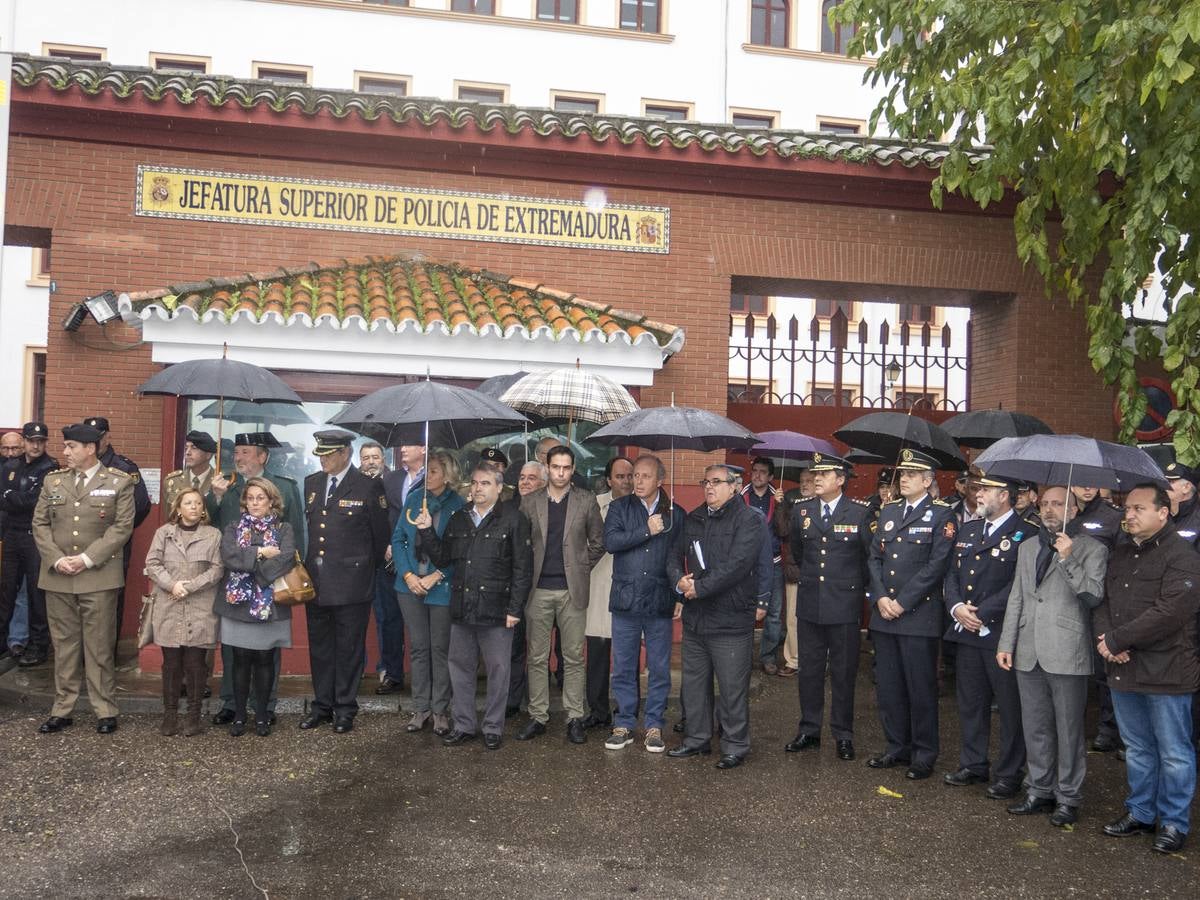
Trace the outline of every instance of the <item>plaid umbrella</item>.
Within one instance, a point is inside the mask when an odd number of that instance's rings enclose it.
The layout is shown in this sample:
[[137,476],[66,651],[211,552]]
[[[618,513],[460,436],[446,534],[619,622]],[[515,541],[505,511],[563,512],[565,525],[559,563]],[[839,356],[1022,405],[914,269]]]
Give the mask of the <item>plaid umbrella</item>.
[[521,413],[528,413],[549,419],[560,418],[606,424],[641,409],[626,389],[609,378],[574,367],[537,372],[524,376],[500,395],[500,401]]

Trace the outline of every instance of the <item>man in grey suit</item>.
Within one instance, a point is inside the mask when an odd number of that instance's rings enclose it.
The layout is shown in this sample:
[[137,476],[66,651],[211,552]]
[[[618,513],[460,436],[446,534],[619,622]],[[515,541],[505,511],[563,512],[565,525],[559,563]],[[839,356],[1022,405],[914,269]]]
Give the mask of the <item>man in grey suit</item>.
[[529,721],[515,736],[517,740],[529,740],[545,732],[549,714],[549,674],[547,668],[552,627],[557,624],[563,653],[564,669],[563,703],[568,717],[566,734],[572,743],[585,743],[584,712],[585,681],[584,656],[586,612],[589,600],[591,571],[604,555],[603,522],[595,494],[572,484],[575,460],[571,448],[557,445],[548,451],[549,485],[522,498],[521,509],[530,520],[533,551],[533,587],[526,609],[528,649]]
[[1025,542],[1019,550],[1016,572],[997,649],[997,661],[1003,670],[1016,669],[1028,766],[1027,797],[1007,810],[1015,816],[1049,812],[1051,824],[1060,827],[1076,823],[1081,799],[1081,787],[1086,771],[1085,712],[1089,679],[1092,673],[1091,612],[1103,599],[1107,549],[1100,541],[1081,532],[1069,538],[1064,527],[1075,513],[1075,502],[1064,487],[1054,486],[1043,489],[1038,509],[1044,526],[1038,540]]

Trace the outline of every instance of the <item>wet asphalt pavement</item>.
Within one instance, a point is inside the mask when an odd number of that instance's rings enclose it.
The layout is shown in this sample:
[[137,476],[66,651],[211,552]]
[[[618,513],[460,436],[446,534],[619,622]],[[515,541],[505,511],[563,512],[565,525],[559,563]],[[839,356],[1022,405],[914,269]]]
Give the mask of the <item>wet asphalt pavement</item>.
[[901,769],[879,772],[866,768],[864,759],[881,745],[872,688],[865,672],[860,680],[855,763],[836,760],[830,739],[816,753],[784,754],[797,720],[796,681],[769,677],[752,706],[752,753],[743,767],[725,772],[714,769],[715,757],[675,760],[643,751],[640,741],[619,752],[605,751],[600,730],[581,747],[566,743],[561,717],[552,718],[549,734],[525,745],[507,738],[500,752],[487,752],[479,741],[448,749],[428,732],[406,735],[395,715],[362,715],[353,734],[299,733],[297,716],[283,716],[273,736],[232,739],[219,727],[192,739],[160,737],[155,716],[125,716],[115,736],[99,736],[87,712],[64,735],[36,735],[44,709],[0,708],[0,897],[416,897],[472,894],[531,897],[641,895],[671,897],[1200,897],[1200,842],[1171,858],[1151,853],[1149,838],[1110,839],[1098,827],[1122,813],[1124,766],[1112,755],[1090,754],[1083,817],[1072,833],[1050,827],[1044,817],[1016,818],[983,796],[983,786],[949,789],[939,778],[958,758],[952,696],[942,698],[942,760],[933,780],[907,783]]

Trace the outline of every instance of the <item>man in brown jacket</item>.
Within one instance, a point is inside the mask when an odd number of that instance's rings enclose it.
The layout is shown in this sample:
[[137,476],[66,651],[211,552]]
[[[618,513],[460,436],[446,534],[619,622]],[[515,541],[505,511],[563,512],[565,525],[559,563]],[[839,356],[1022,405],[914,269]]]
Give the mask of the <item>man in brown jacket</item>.
[[1183,847],[1189,827],[1189,810],[1196,786],[1195,751],[1191,741],[1191,696],[1200,684],[1200,661],[1197,657],[1196,617],[1200,588],[1200,558],[1170,521],[1170,502],[1165,488],[1145,483],[1128,492],[1122,526],[1131,540],[1118,540],[1109,557],[1105,600],[1095,611],[1093,624],[1097,640],[1097,651],[1105,660],[1118,726],[1125,743],[1129,792],[1126,815],[1104,827],[1106,835],[1121,837],[1152,832],[1159,823],[1153,850],[1174,854]]
[[516,740],[529,740],[544,733],[549,716],[549,675],[547,667],[552,627],[557,623],[564,661],[563,703],[568,717],[567,734],[572,743],[586,742],[584,720],[585,673],[583,657],[586,615],[590,592],[590,573],[605,553],[603,542],[603,522],[595,494],[572,484],[574,453],[569,447],[555,446],[548,451],[548,486],[523,497],[520,510],[530,519],[534,559],[532,590],[526,609],[528,649],[529,720],[516,736]]
[[72,724],[72,715],[80,693],[81,669],[86,671],[89,700],[98,718],[97,732],[108,735],[117,729],[113,635],[116,625],[117,598],[124,585],[123,548],[132,534],[135,508],[133,479],[124,472],[106,467],[96,458],[101,433],[92,426],[81,424],[63,427],[66,468],[47,474],[32,520],[33,533],[41,558],[39,587],[46,592],[47,615],[54,651],[56,696],[49,718],[38,728],[41,733],[55,733]]

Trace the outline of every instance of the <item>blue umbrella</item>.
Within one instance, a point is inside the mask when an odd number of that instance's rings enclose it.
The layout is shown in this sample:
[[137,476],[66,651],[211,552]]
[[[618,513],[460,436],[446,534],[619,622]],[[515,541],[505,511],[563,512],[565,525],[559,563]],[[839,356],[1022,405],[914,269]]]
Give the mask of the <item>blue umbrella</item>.
[[1150,455],[1140,448],[1098,440],[1078,435],[1040,435],[1002,438],[976,458],[975,465],[989,476],[1036,482],[1040,484],[1065,485],[1069,488],[1072,484],[1126,491],[1141,483],[1151,483],[1167,488],[1167,481]]
[[750,448],[749,454],[763,456],[781,461],[779,478],[782,489],[783,471],[789,461],[810,460],[815,453],[838,456],[838,449],[830,442],[801,433],[785,430],[761,432],[759,436],[762,441]]

